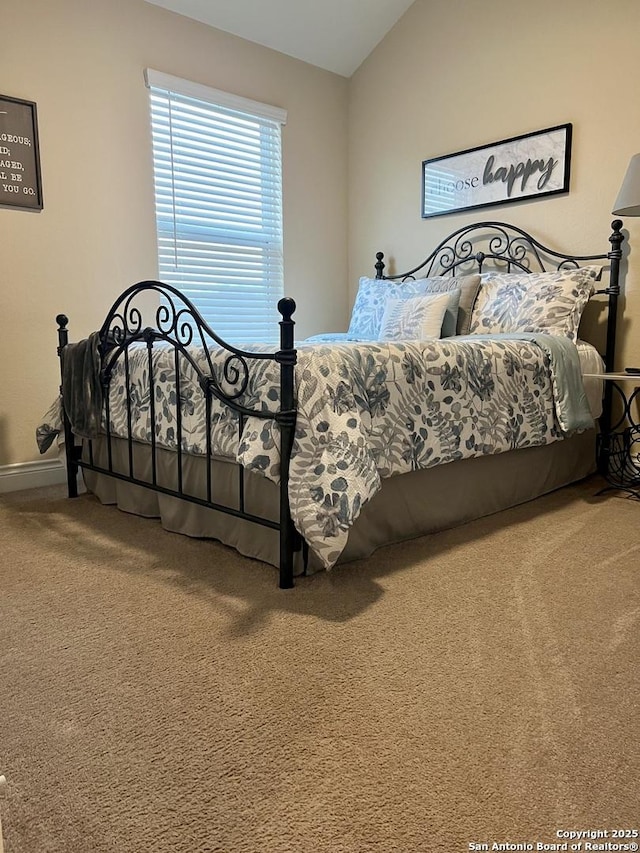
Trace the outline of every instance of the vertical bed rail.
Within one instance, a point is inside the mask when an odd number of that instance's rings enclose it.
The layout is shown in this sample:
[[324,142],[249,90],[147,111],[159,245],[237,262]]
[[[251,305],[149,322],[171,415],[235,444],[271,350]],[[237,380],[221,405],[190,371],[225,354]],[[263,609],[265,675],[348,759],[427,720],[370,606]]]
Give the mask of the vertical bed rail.
[[[243,466],[238,466],[238,506],[241,513],[245,513],[245,470]],[[245,426],[246,421],[245,417],[242,413],[238,413],[238,441],[241,441]]]
[[[129,471],[129,477],[134,478],[133,446],[132,433],[132,418],[131,395],[127,392],[126,397],[127,433],[127,448]],[[130,389],[130,375],[129,352],[127,348],[124,352],[125,384],[125,388]]]
[[155,335],[152,329],[148,328],[144,331],[143,335],[147,348],[147,356],[149,391],[149,413],[151,432],[150,438],[151,452],[152,483],[155,487],[158,482],[157,446],[156,427],[155,374],[154,375],[153,348]]
[[180,351],[176,348],[174,352],[175,375],[176,389],[176,409],[175,413],[176,421],[176,442],[177,464],[177,490],[181,495],[183,491],[182,444],[182,406],[181,402],[182,398],[180,371]]
[[280,564],[279,587],[284,589],[293,587],[293,556],[296,536],[290,512],[289,493],[288,489],[290,461],[295,431],[296,416],[295,401],[294,376],[297,354],[294,344],[294,330],[295,322],[292,317],[296,307],[293,299],[286,297],[278,301],[278,309],[282,317],[280,324],[280,349],[275,357],[280,366],[280,412],[277,418],[280,428],[281,454],[280,488],[280,531]]
[[75,455],[74,435],[62,399],[64,383],[63,352],[68,343],[68,331],[67,326],[69,321],[67,316],[59,313],[56,317],[58,340],[57,354],[59,358],[61,382],[60,389],[62,417],[64,433],[66,465],[68,497],[78,497],[77,479],[79,468]]

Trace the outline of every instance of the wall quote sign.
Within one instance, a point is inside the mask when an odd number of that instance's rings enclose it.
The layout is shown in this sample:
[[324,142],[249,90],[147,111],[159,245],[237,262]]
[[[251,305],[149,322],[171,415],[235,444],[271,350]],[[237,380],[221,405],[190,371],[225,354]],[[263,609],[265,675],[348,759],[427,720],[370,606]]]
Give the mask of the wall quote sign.
[[466,210],[569,192],[572,124],[565,124],[452,154],[422,161],[422,217],[427,218]]
[[42,211],[43,205],[37,122],[36,103],[7,96],[0,95],[0,207],[10,207]]

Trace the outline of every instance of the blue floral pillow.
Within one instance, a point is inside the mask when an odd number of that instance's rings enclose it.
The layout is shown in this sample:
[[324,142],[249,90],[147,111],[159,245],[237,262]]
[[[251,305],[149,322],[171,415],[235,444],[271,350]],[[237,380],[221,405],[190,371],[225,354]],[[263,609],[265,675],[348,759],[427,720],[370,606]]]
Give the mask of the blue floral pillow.
[[376,340],[378,336],[384,311],[385,302],[391,288],[397,285],[383,279],[374,279],[362,276],[359,281],[359,286],[352,312],[347,334],[349,338],[361,340]]
[[594,290],[595,282],[600,277],[601,267],[589,266],[583,268],[544,273],[487,273],[482,276],[482,283],[471,315],[470,334],[539,333],[567,337],[573,341],[577,341],[579,323],[584,309]]

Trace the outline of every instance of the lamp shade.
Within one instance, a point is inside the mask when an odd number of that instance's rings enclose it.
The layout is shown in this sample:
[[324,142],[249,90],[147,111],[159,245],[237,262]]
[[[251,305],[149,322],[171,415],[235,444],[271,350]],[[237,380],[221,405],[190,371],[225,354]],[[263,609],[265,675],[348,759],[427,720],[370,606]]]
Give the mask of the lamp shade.
[[617,215],[636,216],[640,216],[640,153],[634,155],[631,160],[614,206],[612,213]]

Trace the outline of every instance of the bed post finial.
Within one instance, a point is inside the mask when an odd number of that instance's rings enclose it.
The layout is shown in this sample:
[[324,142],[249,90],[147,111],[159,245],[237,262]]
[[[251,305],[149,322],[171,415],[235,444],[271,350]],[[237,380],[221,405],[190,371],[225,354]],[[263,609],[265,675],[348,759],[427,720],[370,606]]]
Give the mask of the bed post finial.
[[277,307],[284,321],[291,321],[291,318],[296,309],[296,303],[291,297],[284,297],[279,300]]
[[622,256],[622,252],[621,245],[625,238],[621,231],[623,224],[623,220],[617,219],[612,221],[611,225],[612,231],[609,240],[613,249],[607,254],[610,259],[616,258],[620,260]]
[[69,320],[67,316],[63,314],[58,314],[55,319],[58,326],[57,332],[58,334],[58,356],[60,356],[62,348],[68,344],[68,331],[67,327]]
[[384,261],[383,263],[384,253],[382,252],[376,252],[376,258],[377,260],[375,265],[376,273],[376,278],[380,279],[383,278],[383,273],[385,266]]

